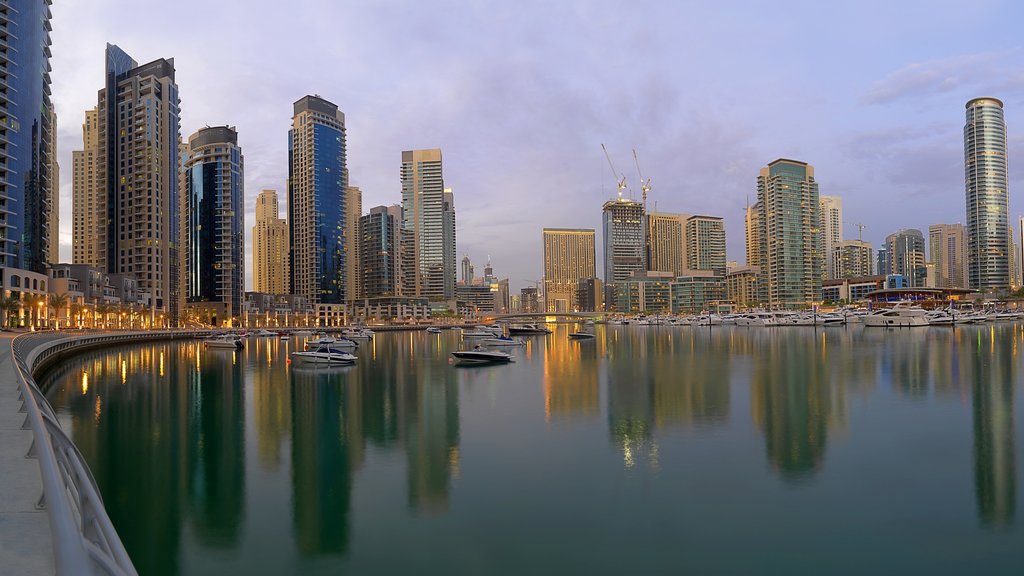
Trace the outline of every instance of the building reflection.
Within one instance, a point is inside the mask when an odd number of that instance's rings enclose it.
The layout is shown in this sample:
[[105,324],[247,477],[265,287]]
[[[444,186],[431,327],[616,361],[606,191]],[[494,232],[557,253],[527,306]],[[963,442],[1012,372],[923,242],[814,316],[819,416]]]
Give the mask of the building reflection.
[[259,339],[255,339],[255,346],[250,346],[247,351],[255,347],[253,362],[258,366],[250,373],[253,384],[253,407],[255,419],[256,437],[260,464],[265,470],[275,471],[280,468],[282,461],[282,453],[290,434],[292,420],[291,395],[289,387],[282,385],[280,372],[273,369],[275,364],[281,356],[285,343],[275,338],[263,342]]
[[967,344],[977,346],[978,352],[973,355],[974,367],[972,394],[974,441],[975,487],[979,518],[983,524],[994,527],[1005,528],[1014,524],[1016,505],[1016,475],[1014,409],[1014,384],[1016,380],[1016,347],[1021,339],[1014,326],[998,326],[977,332],[977,341]]
[[543,363],[543,383],[545,419],[549,421],[554,417],[593,416],[599,412],[599,358],[607,354],[606,341],[602,336],[591,340],[577,341],[568,341],[562,338],[546,338],[538,342],[544,346]]

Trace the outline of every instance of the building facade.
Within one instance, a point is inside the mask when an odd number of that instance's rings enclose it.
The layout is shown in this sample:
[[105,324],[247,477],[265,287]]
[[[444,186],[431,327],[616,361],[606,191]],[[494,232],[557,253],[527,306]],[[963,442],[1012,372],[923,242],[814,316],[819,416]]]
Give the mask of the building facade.
[[918,229],[903,229],[886,237],[886,250],[888,255],[889,269],[884,271],[880,270],[879,274],[906,276],[910,283],[910,287],[924,287],[927,281],[925,242],[923,235]]
[[276,190],[263,190],[257,197],[255,211],[255,224],[253,228],[253,285],[255,293],[288,294],[289,270],[288,225],[286,220],[279,217],[279,204]]
[[858,240],[839,241],[833,248],[831,254],[832,268],[833,272],[838,279],[864,277],[872,275],[873,248],[870,243]]
[[830,257],[833,253],[836,246],[843,240],[842,227],[843,218],[841,197],[820,195],[819,199],[820,205],[820,228],[822,235],[822,252],[828,258],[824,277],[830,279],[839,277],[835,265],[834,258]]
[[372,207],[368,214],[360,218],[360,253],[361,263],[359,267],[362,277],[363,294],[365,298],[402,296],[402,281],[403,269],[401,224],[402,226],[402,209],[400,205]]
[[349,247],[346,242],[346,214],[345,191],[348,184],[345,117],[335,104],[317,96],[306,96],[294,103],[292,125],[288,135],[289,162],[288,205],[290,283],[289,292],[305,298],[311,307],[319,310],[318,305],[343,305],[347,298],[347,278]]
[[642,273],[646,271],[646,251],[644,235],[645,219],[643,204],[632,200],[620,198],[605,202],[603,210],[604,281],[606,292],[605,302],[610,305],[615,303],[612,293],[615,283],[628,280],[634,273]]
[[577,296],[578,283],[579,279],[594,277],[596,273],[595,231],[591,229],[570,229],[544,228],[543,234],[544,276],[546,312],[565,312],[576,311],[580,308]]
[[408,231],[412,243],[410,251],[412,267],[406,271],[409,279],[409,296],[424,297],[431,301],[451,300],[455,295],[456,273],[456,252],[454,196],[450,189],[444,188],[442,154],[441,149],[403,150],[400,171],[402,193],[403,229]]
[[360,224],[360,219],[362,215],[362,193],[359,187],[349,186],[345,188],[346,231],[346,244],[349,248],[347,258],[347,278],[348,282],[347,293],[350,300],[363,298],[363,279],[360,270],[361,257]]
[[928,239],[930,260],[934,266],[935,280],[935,287],[942,288],[966,288],[968,279],[967,248],[967,237],[964,226],[960,224],[936,224],[930,226]]
[[664,271],[678,274],[687,267],[687,239],[686,234],[687,226],[686,222],[690,216],[686,214],[676,214],[649,212],[646,216],[648,231],[649,252],[648,257],[648,268],[652,271]]
[[694,270],[707,270],[712,271],[723,277],[726,269],[726,242],[724,226],[724,220],[720,217],[696,215],[688,218],[686,222],[687,255],[687,269]]
[[185,226],[187,236],[184,263],[186,270],[188,303],[220,304],[224,315],[218,317],[218,324],[229,318],[241,318],[244,292],[244,159],[238,143],[236,130],[228,125],[200,129],[189,138],[189,155],[185,165],[184,179],[187,198]]
[[804,162],[779,158],[762,169],[757,180],[758,196],[758,217],[759,262],[767,305],[772,308],[803,308],[811,305],[820,298],[822,271],[824,259],[821,250],[819,187],[814,176],[814,167]]
[[725,298],[733,302],[738,308],[750,308],[758,306],[760,302],[758,288],[760,272],[758,268],[753,266],[744,266],[728,269],[725,278],[725,285],[726,291]]
[[101,249],[99,242],[101,228],[105,227],[107,195],[100,185],[100,147],[98,117],[98,108],[85,112],[85,120],[82,126],[83,136],[83,150],[72,151],[72,263],[85,264],[99,268],[105,268],[106,262],[100,259]]
[[975,98],[966,103],[966,123],[964,129],[964,144],[968,254],[968,287],[986,293],[1005,291],[1010,286],[1008,215],[1007,137],[1003,113],[1003,102],[994,98]]

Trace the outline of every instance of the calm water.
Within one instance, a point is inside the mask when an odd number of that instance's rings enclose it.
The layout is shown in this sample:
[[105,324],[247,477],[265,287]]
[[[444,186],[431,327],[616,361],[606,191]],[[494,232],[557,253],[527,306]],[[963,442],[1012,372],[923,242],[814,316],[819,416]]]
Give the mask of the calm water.
[[296,342],[249,338],[244,352],[204,351],[196,341],[113,348],[72,360],[45,379],[51,400],[92,467],[112,517],[141,574],[911,574],[1021,574],[1024,542],[1016,485],[1024,467],[1020,383],[1024,370],[1024,324],[943,329],[777,328],[598,327],[597,341],[569,342],[567,325],[547,337],[532,337],[512,365],[466,368],[449,366],[448,353],[461,347],[458,333],[385,333],[360,349],[356,367],[300,370],[285,363]]

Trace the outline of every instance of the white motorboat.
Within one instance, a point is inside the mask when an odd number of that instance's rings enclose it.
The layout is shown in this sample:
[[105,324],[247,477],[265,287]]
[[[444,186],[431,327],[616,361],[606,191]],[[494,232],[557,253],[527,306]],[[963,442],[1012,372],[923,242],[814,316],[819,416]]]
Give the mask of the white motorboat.
[[261,329],[254,332],[249,333],[250,336],[263,337],[276,336],[276,333],[263,329]]
[[427,328],[426,327],[426,332],[432,334],[439,334],[442,332],[441,328],[435,326],[431,326]]
[[283,341],[288,341],[290,340],[290,336],[286,333],[282,333],[280,336],[280,340]]
[[450,353],[457,363],[470,365],[477,364],[508,363],[513,361],[513,357],[509,353],[496,350],[485,350],[479,349],[458,351]]
[[500,337],[486,338],[481,340],[481,344],[488,346],[520,346],[525,345],[525,341],[521,339],[508,336],[498,336]]
[[471,331],[467,331],[463,330],[462,334],[463,338],[494,338],[496,335],[488,331],[475,330]]
[[307,342],[307,349],[309,349],[320,346],[330,346],[335,348],[350,349],[358,348],[359,344],[355,341],[345,337],[336,338],[332,338],[328,336],[324,336],[314,341]]
[[933,311],[927,314],[928,324],[934,326],[952,326],[959,322],[962,323],[962,319],[956,317],[956,313],[950,310],[945,309]]
[[929,324],[927,312],[922,307],[900,304],[888,309],[878,310],[864,317],[863,320],[865,327],[915,327],[928,326]]
[[509,334],[514,335],[516,334],[521,335],[529,335],[550,334],[551,330],[537,324],[525,324],[518,326],[509,326]]
[[357,359],[357,357],[335,346],[335,344],[320,340],[315,348],[311,350],[291,352],[290,356],[293,361],[309,364],[334,365],[353,364]]
[[244,342],[240,337],[229,334],[224,334],[211,337],[203,340],[203,343],[206,348],[214,348],[240,350],[244,348]]
[[367,328],[354,328],[350,329],[342,330],[342,336],[354,340],[369,340],[374,336],[374,332]]

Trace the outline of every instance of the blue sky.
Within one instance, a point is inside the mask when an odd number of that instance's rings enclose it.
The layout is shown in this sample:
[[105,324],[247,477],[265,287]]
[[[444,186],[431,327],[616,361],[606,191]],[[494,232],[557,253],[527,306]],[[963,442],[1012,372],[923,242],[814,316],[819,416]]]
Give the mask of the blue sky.
[[[252,227],[254,199],[262,188],[276,188],[284,203],[291,104],[311,92],[337,103],[347,116],[350,181],[364,190],[363,208],[400,202],[398,171],[402,149],[442,147],[446,185],[455,190],[459,259],[468,254],[480,271],[489,254],[496,272],[518,288],[542,275],[541,229],[547,227],[600,228],[601,203],[615,194],[615,182],[600,147],[604,143],[638,199],[640,192],[631,150],[637,148],[644,176],[651,178],[650,209],[725,217],[729,259],[744,262],[743,207],[755,201],[758,168],[781,156],[814,164],[821,193],[843,196],[845,238],[857,238],[856,222],[865,224],[864,239],[876,244],[895,230],[964,221],[963,148],[964,102],[975,96],[993,96],[1004,100],[1009,134],[1010,215],[1024,214],[1018,192],[1024,190],[1024,89],[1024,3],[1007,1],[939,2],[699,2],[525,1],[507,2],[207,1],[92,0],[56,2],[53,8],[53,96],[58,112],[62,258],[70,260],[71,151],[81,148],[81,123],[102,84],[104,43],[117,43],[139,62],[174,57],[182,101],[182,137],[205,125],[236,125],[245,158],[247,229]],[[246,258],[251,258],[251,230],[246,231]]]

